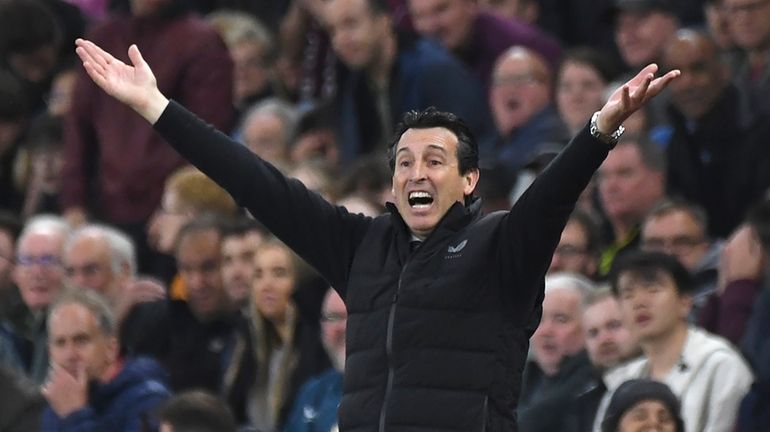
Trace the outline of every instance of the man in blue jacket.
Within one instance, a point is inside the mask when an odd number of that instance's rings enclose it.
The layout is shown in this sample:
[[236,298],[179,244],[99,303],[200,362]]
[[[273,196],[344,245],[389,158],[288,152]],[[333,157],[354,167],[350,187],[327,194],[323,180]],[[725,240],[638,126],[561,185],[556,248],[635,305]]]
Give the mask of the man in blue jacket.
[[387,214],[371,218],[332,205],[277,170],[161,94],[150,69],[135,45],[128,50],[132,65],[124,64],[89,41],[77,40],[77,50],[90,77],[108,93],[127,104],[148,121],[178,152],[225,188],[244,207],[316,269],[338,291],[348,310],[345,376],[339,414],[340,431],[406,431],[410,430],[517,431],[515,414],[528,341],[542,313],[543,279],[563,228],[579,196],[622,132],[621,123],[679,74],[677,70],[653,80],[657,67],[651,64],[613,94],[607,103],[528,189],[511,210],[483,216],[473,193],[479,178],[478,147],[468,127],[454,115],[430,109],[407,113],[394,135],[390,151],[394,200]]
[[124,361],[118,358],[118,344],[115,334],[115,322],[108,305],[98,294],[88,290],[78,290],[64,294],[51,308],[48,317],[49,346],[51,367],[42,391],[49,404],[43,415],[42,430],[47,432],[66,431],[89,432],[93,431],[136,432],[156,431],[159,427],[153,411],[171,394],[166,385],[165,372],[158,363],[148,358],[138,358]]

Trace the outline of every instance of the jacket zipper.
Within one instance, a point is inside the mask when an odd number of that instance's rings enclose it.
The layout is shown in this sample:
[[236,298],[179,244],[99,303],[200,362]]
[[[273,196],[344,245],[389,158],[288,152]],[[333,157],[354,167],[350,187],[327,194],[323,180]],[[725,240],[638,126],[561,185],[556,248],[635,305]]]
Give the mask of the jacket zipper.
[[379,421],[379,432],[385,432],[385,422],[388,402],[393,385],[394,375],[394,371],[392,351],[392,344],[394,320],[399,294],[402,284],[402,279],[408,266],[410,260],[407,260],[400,274],[396,291],[393,296],[389,313],[386,335],[386,354],[388,365],[388,371],[386,387],[383,402],[381,409]]
[[486,432],[487,428],[488,410],[488,401],[489,397],[485,396],[483,404],[482,421],[481,428],[481,432]]

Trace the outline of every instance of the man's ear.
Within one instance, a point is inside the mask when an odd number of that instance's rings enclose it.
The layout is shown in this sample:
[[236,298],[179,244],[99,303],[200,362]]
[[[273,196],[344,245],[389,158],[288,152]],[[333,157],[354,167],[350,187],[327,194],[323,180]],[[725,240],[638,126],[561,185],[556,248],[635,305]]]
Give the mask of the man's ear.
[[467,173],[463,174],[463,178],[465,182],[464,187],[464,195],[468,196],[472,194],[476,187],[480,177],[480,172],[478,168],[473,168],[475,169],[470,169]]

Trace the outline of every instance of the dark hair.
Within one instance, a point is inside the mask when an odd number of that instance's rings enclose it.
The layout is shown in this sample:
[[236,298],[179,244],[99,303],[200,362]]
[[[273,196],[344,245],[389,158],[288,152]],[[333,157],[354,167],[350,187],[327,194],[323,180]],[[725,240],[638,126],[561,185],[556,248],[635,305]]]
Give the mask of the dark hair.
[[0,68],[0,120],[12,122],[16,122],[26,117],[29,113],[29,102],[28,97],[24,90],[22,82],[14,75],[10,71]]
[[598,224],[589,213],[577,208],[570,214],[567,224],[572,223],[577,223],[582,229],[586,237],[586,252],[593,257],[598,256],[600,251],[600,233]]
[[294,137],[292,139],[292,144],[301,136],[309,132],[327,129],[333,129],[334,125],[334,113],[333,108],[330,102],[322,102],[313,106],[300,114],[299,118],[296,125]]
[[707,234],[708,226],[708,217],[704,209],[698,205],[686,201],[680,198],[669,198],[657,203],[647,214],[642,224],[647,225],[648,221],[654,218],[661,217],[674,212],[685,212],[693,219],[698,227],[703,231],[704,235]]
[[258,221],[252,218],[245,216],[239,216],[226,221],[222,229],[222,238],[224,239],[230,237],[239,237],[251,232],[257,232],[263,236],[269,235],[268,230]]
[[6,210],[0,210],[0,231],[4,231],[8,233],[11,237],[14,243],[15,243],[19,236],[22,229],[22,223],[18,216],[14,213]]
[[32,52],[44,46],[51,45],[57,47],[61,43],[62,33],[59,22],[49,8],[39,1],[23,0],[0,1],[0,53],[5,56],[9,54],[24,54]]
[[180,393],[167,400],[159,407],[157,417],[163,423],[167,423],[172,427],[174,432],[236,432],[236,424],[232,414],[226,405],[219,399],[214,396],[203,391],[198,390]]
[[402,135],[409,129],[425,129],[439,127],[447,129],[457,137],[458,141],[456,154],[461,176],[479,167],[478,145],[471,131],[464,121],[453,113],[439,111],[433,106],[421,111],[412,110],[404,114],[402,120],[397,126],[389,148],[389,163],[391,171],[395,171],[395,159],[397,147]]
[[206,214],[195,218],[183,225],[178,232],[175,244],[174,250],[178,252],[180,246],[184,238],[190,235],[204,232],[213,231],[217,233],[221,239],[223,233],[225,221],[221,216],[210,214]]
[[607,84],[611,83],[617,75],[616,67],[602,53],[595,49],[587,46],[580,46],[569,50],[564,55],[560,63],[557,75],[557,82],[560,77],[566,65],[571,63],[583,65],[586,65],[595,70],[600,77]]
[[391,10],[386,0],[365,0],[365,4],[366,3],[370,11],[374,15],[381,15],[385,14],[387,15],[391,15]]
[[617,296],[619,295],[619,280],[621,276],[629,274],[637,280],[648,282],[659,281],[663,274],[669,275],[674,281],[675,287],[679,295],[686,295],[690,293],[693,287],[692,277],[686,268],[682,265],[678,259],[671,255],[660,252],[649,251],[632,251],[618,257],[613,264],[609,279],[613,293]]

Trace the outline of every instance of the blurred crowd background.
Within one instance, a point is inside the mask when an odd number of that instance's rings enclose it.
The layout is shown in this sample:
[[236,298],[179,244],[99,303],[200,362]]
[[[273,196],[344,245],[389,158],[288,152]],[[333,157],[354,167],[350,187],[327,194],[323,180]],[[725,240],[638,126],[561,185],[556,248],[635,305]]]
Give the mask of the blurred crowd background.
[[634,378],[667,383],[675,403],[662,403],[687,431],[770,431],[770,195],[770,0],[0,0],[0,395],[0,431],[59,430],[191,430],[189,424],[211,424],[211,430],[334,431],[344,366],[345,309],[338,295],[213,181],[186,163],[140,116],[100,91],[85,74],[74,53],[74,39],[85,36],[128,64],[127,48],[135,43],[155,73],[161,91],[310,189],[353,212],[377,217],[392,198],[386,151],[402,113],[431,106],[460,115],[472,129],[480,146],[482,174],[477,192],[487,212],[508,209],[622,82],[650,63],[683,72],[666,91],[626,122],[626,131],[583,194],[562,235],[548,273],[542,323],[534,334],[518,413],[522,431],[623,430],[620,420],[601,430],[603,418],[622,419],[635,395],[650,391],[666,402],[669,394],[644,382],[629,391],[621,383]]

